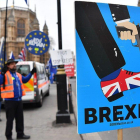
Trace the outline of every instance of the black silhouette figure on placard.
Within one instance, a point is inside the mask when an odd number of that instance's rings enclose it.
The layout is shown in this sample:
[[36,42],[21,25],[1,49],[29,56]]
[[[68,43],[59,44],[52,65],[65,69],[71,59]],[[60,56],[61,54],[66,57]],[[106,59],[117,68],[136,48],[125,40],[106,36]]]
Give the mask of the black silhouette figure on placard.
[[[122,92],[131,89],[135,88],[140,87],[140,83],[135,84],[134,80],[138,80],[140,77],[140,72],[132,72],[121,69],[125,64],[125,60],[111,33],[110,32],[98,7],[99,6],[95,3],[89,2],[75,2],[76,27],[76,29],[85,49],[90,60],[94,68],[96,73],[101,80],[101,86],[103,93],[108,100],[111,101],[117,100],[119,98],[123,96]],[[119,5],[109,4],[110,9],[112,16],[112,18],[116,24],[116,30],[120,39],[125,40],[130,39],[134,44],[136,39],[139,47],[139,41],[139,37],[138,33],[139,29],[139,26],[137,26],[133,23],[130,22],[130,18],[127,6],[121,5]]]

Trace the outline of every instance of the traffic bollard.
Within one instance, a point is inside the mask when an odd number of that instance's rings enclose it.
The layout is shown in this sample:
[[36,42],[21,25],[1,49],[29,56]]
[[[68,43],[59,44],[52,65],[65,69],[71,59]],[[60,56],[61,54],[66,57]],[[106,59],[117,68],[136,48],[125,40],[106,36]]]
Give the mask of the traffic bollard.
[[59,66],[59,69],[56,71],[58,71],[56,75],[57,91],[57,99],[58,111],[56,115],[56,123],[68,123],[72,122],[70,120],[70,115],[68,111],[67,96],[67,89],[66,76],[65,71],[63,67]]

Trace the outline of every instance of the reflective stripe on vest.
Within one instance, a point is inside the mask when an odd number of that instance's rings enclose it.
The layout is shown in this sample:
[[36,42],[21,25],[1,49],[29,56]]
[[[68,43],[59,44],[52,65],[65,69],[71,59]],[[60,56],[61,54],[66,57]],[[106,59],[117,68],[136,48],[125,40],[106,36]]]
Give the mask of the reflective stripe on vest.
[[25,96],[26,94],[22,81],[22,75],[18,73],[16,73],[18,76],[20,80],[21,84],[22,96]]
[[6,73],[8,84],[10,84],[10,80],[7,73]]

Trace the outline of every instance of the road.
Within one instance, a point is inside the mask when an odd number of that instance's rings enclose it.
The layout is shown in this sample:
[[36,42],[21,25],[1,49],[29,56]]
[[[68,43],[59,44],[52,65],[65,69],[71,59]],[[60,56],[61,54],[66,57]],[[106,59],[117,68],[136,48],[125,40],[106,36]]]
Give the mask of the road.
[[[140,127],[136,127],[134,128],[124,129],[123,132],[123,139],[126,140],[140,140]],[[114,131],[109,131],[99,132],[98,135],[99,136],[101,140],[117,140],[117,130],[112,130]],[[71,79],[70,81],[72,85],[72,89],[75,95],[76,91],[76,79]],[[96,140],[98,140],[97,138]]]
[[[24,109],[25,127],[25,134],[27,134],[31,135],[31,140],[81,140],[78,134],[77,135],[77,130],[75,122],[74,116],[72,113],[71,118],[72,124],[68,126],[62,126],[54,127],[52,124],[56,119],[57,106],[56,89],[56,85],[52,83],[51,88],[50,96],[46,97],[45,98],[43,102],[43,107],[39,108],[31,104],[24,105]],[[89,139],[88,135],[87,136],[84,140],[117,140],[117,131],[107,131],[103,132],[100,132],[95,135],[97,137],[92,137],[91,133]],[[136,139],[134,140],[139,140],[140,127],[136,127],[138,128],[134,128],[124,129],[123,132],[123,136],[124,140],[131,140]],[[6,120],[5,115],[5,111],[3,108],[1,113],[2,121],[1,123],[0,121],[0,140],[5,140],[5,135],[4,137],[5,130],[5,126]],[[76,97],[76,79],[70,79],[70,83],[72,84],[72,88],[73,92],[75,95]],[[13,138],[16,138],[15,128],[13,131]]]

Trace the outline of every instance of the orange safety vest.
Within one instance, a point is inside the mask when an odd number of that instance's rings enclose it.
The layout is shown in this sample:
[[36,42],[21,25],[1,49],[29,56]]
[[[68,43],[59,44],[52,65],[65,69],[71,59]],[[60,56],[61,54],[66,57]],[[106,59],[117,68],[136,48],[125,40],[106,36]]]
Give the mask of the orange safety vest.
[[[14,89],[12,76],[8,70],[5,74],[5,89],[3,89],[3,84],[1,87],[1,98],[14,98]],[[16,72],[16,73],[19,78],[20,79],[22,92],[22,96],[26,95],[23,85],[22,80],[22,75]]]

